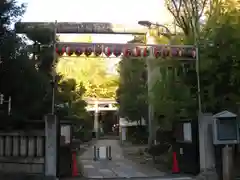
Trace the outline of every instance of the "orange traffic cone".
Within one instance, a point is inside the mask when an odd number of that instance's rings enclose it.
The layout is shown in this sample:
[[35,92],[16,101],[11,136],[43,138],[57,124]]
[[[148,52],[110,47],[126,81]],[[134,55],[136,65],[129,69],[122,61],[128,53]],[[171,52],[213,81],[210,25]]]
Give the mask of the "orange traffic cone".
[[174,173],[175,174],[180,172],[177,159],[177,155],[176,152],[173,152],[173,160],[172,169],[172,173]]
[[77,161],[76,153],[74,150],[72,153],[72,177],[76,177],[78,174]]

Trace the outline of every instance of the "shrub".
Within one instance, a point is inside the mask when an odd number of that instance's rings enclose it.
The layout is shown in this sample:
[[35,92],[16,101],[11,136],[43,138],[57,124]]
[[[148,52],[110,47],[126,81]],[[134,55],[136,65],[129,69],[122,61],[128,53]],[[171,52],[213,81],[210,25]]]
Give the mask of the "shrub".
[[167,143],[163,143],[165,144],[161,144],[153,145],[149,148],[147,152],[151,155],[154,156],[159,156],[163,154],[168,152],[168,151],[171,146],[171,144]]

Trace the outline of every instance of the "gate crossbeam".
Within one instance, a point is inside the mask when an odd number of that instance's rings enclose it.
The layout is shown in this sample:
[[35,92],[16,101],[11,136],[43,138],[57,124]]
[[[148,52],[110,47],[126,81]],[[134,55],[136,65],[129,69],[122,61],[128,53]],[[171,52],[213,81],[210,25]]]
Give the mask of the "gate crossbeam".
[[195,46],[193,45],[175,45],[157,44],[150,44],[144,45],[146,44],[129,43],[124,44],[120,43],[88,43],[70,42],[57,42],[57,46],[73,48],[88,47],[123,47],[131,48],[140,47],[162,47],[179,48],[195,48]]
[[[58,22],[56,25],[56,33],[73,34],[90,34],[88,33],[95,34],[125,34],[134,35],[132,34],[139,35],[144,35],[148,32],[148,28],[138,25],[132,25],[132,26],[121,24],[116,24],[104,22]],[[19,22],[15,24],[15,28],[17,33],[25,33],[32,29],[37,28],[45,28],[54,30],[55,26],[55,22]]]

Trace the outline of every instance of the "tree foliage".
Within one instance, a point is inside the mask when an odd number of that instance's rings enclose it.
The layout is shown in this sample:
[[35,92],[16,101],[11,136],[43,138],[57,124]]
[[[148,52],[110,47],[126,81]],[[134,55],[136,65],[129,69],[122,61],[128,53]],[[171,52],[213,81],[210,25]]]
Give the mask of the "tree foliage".
[[[53,61],[53,47],[50,46],[53,40],[53,31],[36,27],[26,32],[26,37],[32,41],[34,45],[30,47],[25,40],[27,38],[18,36],[10,26],[21,18],[25,10],[25,5],[20,5],[15,1],[2,0],[0,4],[0,57],[1,61],[0,68],[0,91],[4,96],[6,101],[10,95],[12,100],[11,107],[11,116],[15,119],[42,119],[45,114],[51,112],[52,84],[51,82],[52,78],[52,74],[54,66]],[[63,81],[61,75],[57,75],[56,94],[56,99],[57,105],[63,105],[67,102],[72,105],[62,108],[57,108],[57,113],[62,119],[69,115],[84,116],[86,103],[82,99],[83,94],[85,91],[82,85],[77,86],[73,79]],[[8,107],[4,103],[1,107],[1,116],[6,116]],[[65,110],[68,113],[64,113]]]
[[78,84],[80,82],[85,86],[86,90],[85,97],[92,97],[109,98],[113,98],[115,97],[115,93],[118,83],[118,77],[115,75],[108,75],[107,70],[106,63],[105,59],[101,58],[78,58],[70,57],[72,58],[65,57],[61,59],[60,59],[59,63],[57,67],[58,72],[62,74],[68,78],[75,78]]
[[209,0],[166,0],[165,2],[167,8],[174,18],[175,21],[177,25],[181,28],[185,35],[189,38],[194,38],[195,30],[197,30],[197,34],[199,30],[200,29],[194,29],[199,26],[198,25],[201,20],[202,16],[205,12],[210,2]]
[[[240,56],[239,49],[240,31],[240,20],[239,16],[240,14],[238,8],[240,4],[233,6],[232,1],[227,1],[221,7],[215,18],[217,23],[212,23],[211,30],[210,32],[206,32],[207,34],[207,41],[202,41],[202,65],[201,82],[203,89],[202,95],[203,99],[203,103],[205,111],[210,111],[217,112],[223,109],[228,109],[236,112],[238,108],[239,98],[239,68],[240,64],[239,60]],[[210,24],[207,24],[209,29]]]
[[[181,1],[167,1],[167,7],[174,16],[177,23],[184,33],[185,42],[194,42],[192,38],[194,33],[199,45],[200,55],[200,78],[201,96],[203,112],[209,112],[216,113],[226,109],[236,112],[238,108],[239,98],[239,38],[240,32],[238,3],[230,1],[219,1],[217,0],[206,3],[199,0],[197,6],[185,0]],[[162,62],[159,64],[162,76],[153,88],[155,109],[158,121],[162,125],[166,127],[171,127],[172,122],[182,118],[196,118],[198,108],[197,99],[197,81],[195,65],[190,62],[184,62],[175,62],[171,63]],[[205,22],[201,24],[200,20],[203,14],[205,15]],[[198,28],[199,32],[194,32],[194,28]],[[196,27],[192,23],[197,23]]]
[[[120,77],[119,82],[119,86],[116,92],[116,99],[119,104],[120,116],[124,117],[130,121],[136,121],[140,122],[141,118],[148,119],[148,96],[147,75],[146,62],[144,58],[138,59],[140,58],[130,58],[124,57],[119,63],[119,73]],[[132,40],[127,43],[145,43],[145,37],[141,36],[134,36],[133,40]]]
[[[199,47],[200,57],[200,78],[201,96],[203,112],[209,112],[216,113],[226,109],[236,112],[238,108],[239,100],[239,47],[240,26],[239,25],[239,2],[230,0],[224,1],[218,0],[210,1],[206,0],[196,1],[181,0],[177,1],[173,0],[166,0],[166,6],[182,31],[173,38],[175,44],[182,44],[197,43]],[[162,127],[171,128],[172,122],[184,118],[189,118],[193,119],[197,116],[198,108],[198,100],[196,68],[195,62],[185,61],[167,60],[155,61],[153,66],[160,75],[155,75],[156,82],[151,89],[153,96],[148,103],[154,104],[155,118]],[[120,87],[118,91],[118,99],[125,115],[130,116],[139,114],[141,103],[137,100],[139,95],[144,93],[136,90],[141,88],[144,83],[140,83],[140,76],[131,77],[130,74],[145,70],[145,67],[131,64],[138,62],[126,62],[120,73],[122,79],[120,79]],[[138,36],[132,43],[137,42],[141,42]],[[156,37],[156,42],[161,43],[161,38]],[[146,99],[146,89],[145,91],[145,97]]]
[[123,58],[120,63],[120,68],[119,66],[120,72],[120,82],[119,87],[117,91],[117,100],[120,105],[120,112],[121,116],[128,118],[131,121],[138,121],[142,118],[146,119],[148,110],[147,105],[148,100],[147,95],[147,77],[145,65],[145,60],[143,59],[131,58]]

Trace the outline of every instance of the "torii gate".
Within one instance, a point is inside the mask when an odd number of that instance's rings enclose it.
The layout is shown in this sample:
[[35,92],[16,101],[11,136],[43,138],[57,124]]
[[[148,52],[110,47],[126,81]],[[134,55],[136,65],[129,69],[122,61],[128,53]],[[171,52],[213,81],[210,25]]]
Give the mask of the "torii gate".
[[86,98],[84,99],[88,104],[86,108],[88,112],[94,112],[94,131],[96,134],[96,138],[99,138],[99,128],[100,130],[99,123],[99,113],[101,113],[103,111],[116,111],[118,110],[117,103],[114,99],[104,98]]
[[[125,25],[108,23],[98,23],[94,22],[86,23],[88,22],[81,23],[61,22],[59,23],[55,22],[23,22],[15,24],[15,28],[17,33],[25,33],[29,30],[35,28],[47,28],[51,29],[54,33],[53,43],[54,51],[53,53],[54,57],[54,65],[57,58],[57,54],[59,56],[67,55],[68,56],[90,56],[97,57],[101,56],[110,58],[114,58],[123,56],[128,57],[137,57],[141,58],[144,57],[154,59],[158,59],[163,58],[168,59],[169,56],[176,59],[181,60],[198,60],[198,48],[193,45],[165,45],[145,44],[147,45],[139,44],[126,44],[104,43],[76,43],[66,42],[62,43],[56,41],[56,34],[62,33],[73,34],[125,34],[146,35],[150,29],[139,25],[134,27],[130,27]],[[55,86],[53,86],[52,107],[52,115],[54,115],[55,103]],[[47,168],[47,174],[54,175],[54,170]],[[48,161],[49,166],[51,166],[53,162]],[[55,75],[53,75],[53,82],[55,82]],[[97,127],[97,136],[98,138],[99,132]],[[51,153],[52,149],[48,152]]]
[[84,99],[87,103],[88,104],[86,108],[87,111],[92,112],[90,111],[94,112],[109,111],[114,111],[118,110],[117,105],[116,107],[117,103],[114,99],[108,98],[84,98]]
[[[130,57],[144,57],[153,59],[157,59],[162,58],[169,59],[169,57],[180,60],[198,60],[198,48],[193,45],[167,45],[145,44],[147,45],[139,44],[127,44],[105,43],[84,43],[62,42],[56,42],[56,33],[78,34],[76,33],[85,34],[132,34],[145,35],[149,32],[149,27],[147,28],[141,25],[146,24],[150,25],[148,21],[139,21],[138,25],[130,27],[125,25],[108,23],[92,22],[72,23],[74,22],[61,22],[59,23],[55,22],[21,22],[15,24],[15,28],[17,33],[25,33],[30,30],[36,28],[48,28],[54,32],[53,44],[54,50],[53,54],[54,56],[54,66],[57,56],[79,56],[77,57],[86,56],[97,57],[101,56],[109,58],[120,58],[121,56]],[[55,86],[53,86],[52,107],[52,114],[54,114],[55,104],[55,97],[54,90]],[[53,82],[55,82],[55,75],[53,75]],[[167,28],[167,34],[169,31]],[[89,110],[93,110],[90,107]]]

